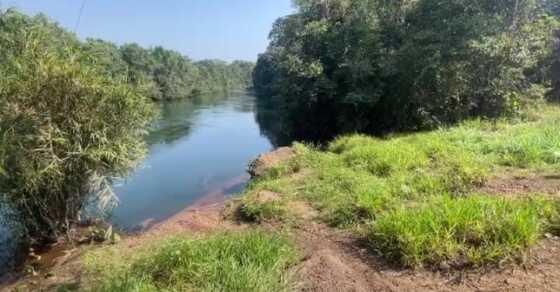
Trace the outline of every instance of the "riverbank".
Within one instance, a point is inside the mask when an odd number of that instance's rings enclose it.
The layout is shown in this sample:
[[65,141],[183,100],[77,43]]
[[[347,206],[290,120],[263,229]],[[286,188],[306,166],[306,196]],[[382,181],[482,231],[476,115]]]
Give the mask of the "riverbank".
[[363,136],[341,137],[323,149],[297,144],[260,157],[251,167],[253,178],[240,198],[229,200],[214,200],[186,210],[162,223],[153,225],[147,233],[126,238],[114,245],[84,247],[41,275],[25,278],[11,286],[31,290],[65,288],[72,290],[152,291],[158,289],[181,290],[250,289],[254,291],[289,290],[318,291],[516,291],[560,291],[560,107],[546,106],[536,110],[522,121],[471,121],[450,129],[379,139]]
[[109,242],[81,244],[77,242],[70,243],[63,239],[58,243],[50,247],[46,247],[36,253],[33,257],[29,257],[17,270],[0,279],[0,291],[56,291],[61,287],[71,291],[75,288],[79,290],[83,289],[82,282],[86,268],[84,264],[84,258],[90,254],[94,254],[98,251],[114,248],[125,253],[130,252],[149,244],[174,235],[185,234],[210,233],[215,231],[241,229],[241,225],[235,224],[225,219],[223,214],[230,199],[230,189],[235,188],[241,184],[245,184],[251,177],[247,174],[230,180],[209,192],[184,210],[161,221],[148,220],[134,231],[127,233],[120,233],[121,240],[112,244]]

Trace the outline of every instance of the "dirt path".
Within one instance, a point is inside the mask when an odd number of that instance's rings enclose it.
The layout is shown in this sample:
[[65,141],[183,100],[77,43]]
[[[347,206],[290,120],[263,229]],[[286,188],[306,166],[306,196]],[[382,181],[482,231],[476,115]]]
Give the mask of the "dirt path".
[[535,194],[551,197],[560,197],[560,175],[556,174],[550,174],[542,173],[536,174],[534,173],[530,174],[518,173],[514,170],[511,172],[498,175],[490,179],[479,191],[483,193],[501,195],[509,197],[523,197],[532,196]]
[[[511,265],[478,270],[470,270],[449,272],[420,270],[401,269],[388,265],[386,261],[374,255],[358,237],[352,233],[331,228],[314,219],[302,220],[294,232],[298,245],[304,256],[303,260],[296,270],[300,284],[297,288],[302,291],[447,291],[451,292],[464,291],[560,291],[560,238],[552,237],[542,240],[529,252],[523,265]],[[537,194],[558,198],[560,194],[560,176],[541,174],[510,174],[494,177],[479,191],[490,194],[521,197]]]
[[296,270],[300,283],[298,290],[303,291],[454,291],[560,291],[560,239],[550,239],[544,240],[532,250],[525,266],[516,266],[512,265],[500,269],[480,270],[447,273],[422,270],[416,271],[399,269],[388,265],[381,259],[371,254],[359,240],[349,233],[332,229],[322,224],[311,222],[299,227],[296,232],[297,242],[304,255],[304,259]]

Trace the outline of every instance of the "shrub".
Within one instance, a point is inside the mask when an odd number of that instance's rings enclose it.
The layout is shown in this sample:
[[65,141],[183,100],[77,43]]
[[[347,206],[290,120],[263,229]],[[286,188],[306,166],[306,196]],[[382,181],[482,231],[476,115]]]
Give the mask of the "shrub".
[[[2,26],[0,47],[3,57],[0,61],[0,181],[0,193],[26,227],[28,234],[37,239],[51,239],[57,236],[79,217],[84,206],[94,200],[105,204],[110,196],[109,177],[123,175],[144,152],[144,145],[141,138],[145,127],[153,114],[151,104],[132,87],[103,75],[93,62],[82,62],[89,57],[80,54],[72,37],[58,39],[62,44],[53,41],[58,28],[44,24],[44,20],[36,19],[26,25]],[[11,23],[22,16],[11,12],[0,14],[0,23]]]

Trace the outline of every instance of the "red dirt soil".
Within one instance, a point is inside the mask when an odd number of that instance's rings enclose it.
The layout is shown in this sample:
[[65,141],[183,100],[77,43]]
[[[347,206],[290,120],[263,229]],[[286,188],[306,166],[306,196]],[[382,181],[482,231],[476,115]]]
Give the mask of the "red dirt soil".
[[479,191],[483,193],[491,194],[495,194],[513,197],[513,196],[518,197],[530,196],[536,194],[552,197],[560,197],[560,175],[548,174],[519,174],[511,173],[497,176],[489,180]]
[[305,291],[451,291],[560,291],[560,241],[551,239],[544,240],[532,250],[524,266],[516,266],[512,265],[502,268],[483,270],[462,271],[449,273],[420,270],[416,271],[396,268],[388,265],[381,259],[371,254],[358,239],[349,233],[332,229],[322,224],[316,223],[309,223],[300,227],[296,233],[298,244],[304,255],[304,261],[297,267],[296,274],[301,283],[297,290]]

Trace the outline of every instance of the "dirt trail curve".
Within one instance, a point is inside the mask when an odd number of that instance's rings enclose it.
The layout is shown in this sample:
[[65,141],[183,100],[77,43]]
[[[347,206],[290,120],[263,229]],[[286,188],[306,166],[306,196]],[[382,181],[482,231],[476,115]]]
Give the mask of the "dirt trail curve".
[[428,271],[415,271],[398,269],[387,265],[380,259],[374,256],[351,234],[333,229],[318,223],[309,223],[299,228],[297,232],[297,240],[304,256],[302,263],[296,268],[296,274],[300,281],[298,290],[303,291],[434,291],[555,291],[560,291],[560,241],[551,239],[544,240],[537,247],[533,249],[525,266],[511,266],[495,270],[445,273]]

